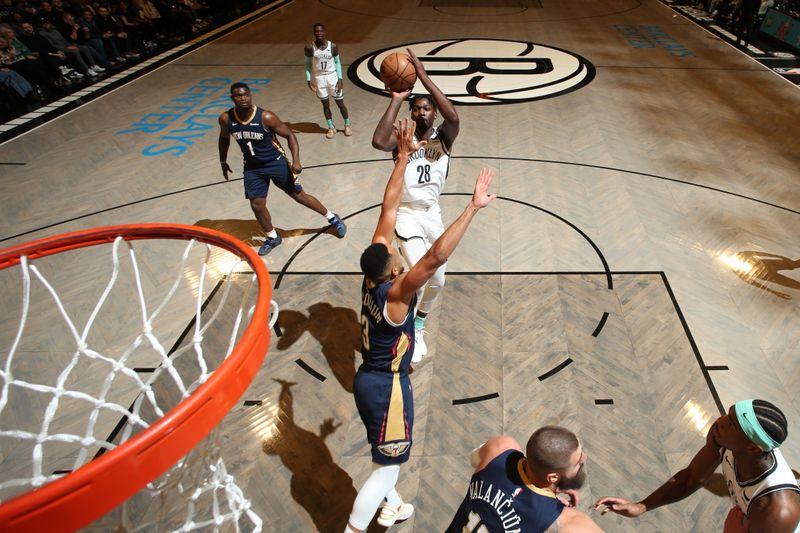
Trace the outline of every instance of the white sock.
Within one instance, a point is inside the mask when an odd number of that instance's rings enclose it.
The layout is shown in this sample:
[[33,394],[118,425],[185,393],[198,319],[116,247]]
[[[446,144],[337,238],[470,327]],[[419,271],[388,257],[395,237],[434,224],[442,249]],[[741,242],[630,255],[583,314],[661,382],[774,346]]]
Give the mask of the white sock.
[[385,496],[388,505],[391,507],[399,507],[403,502],[403,501],[399,494],[394,487],[393,487],[389,493]]
[[359,529],[366,530],[381,503],[385,497],[400,498],[395,490],[395,486],[399,475],[400,465],[379,465],[373,464],[373,470],[370,476],[359,491],[354,503],[348,522]]
[[325,217],[328,221],[332,221],[335,215],[330,211],[328,210],[326,214],[324,215]]
[[272,239],[277,238],[277,234],[276,230],[273,229],[273,230],[267,233],[267,237]]

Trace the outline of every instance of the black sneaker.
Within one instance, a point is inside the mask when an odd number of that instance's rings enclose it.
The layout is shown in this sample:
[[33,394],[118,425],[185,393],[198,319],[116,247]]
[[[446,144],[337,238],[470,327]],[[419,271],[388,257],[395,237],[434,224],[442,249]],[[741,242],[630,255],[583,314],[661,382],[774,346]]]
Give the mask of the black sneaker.
[[271,250],[278,246],[282,243],[282,238],[279,234],[274,238],[266,237],[264,244],[260,247],[258,251],[258,255],[263,256],[267,255]]
[[344,223],[338,215],[334,214],[334,218],[330,222],[336,231],[338,238],[342,238],[345,236],[347,229],[346,225]]

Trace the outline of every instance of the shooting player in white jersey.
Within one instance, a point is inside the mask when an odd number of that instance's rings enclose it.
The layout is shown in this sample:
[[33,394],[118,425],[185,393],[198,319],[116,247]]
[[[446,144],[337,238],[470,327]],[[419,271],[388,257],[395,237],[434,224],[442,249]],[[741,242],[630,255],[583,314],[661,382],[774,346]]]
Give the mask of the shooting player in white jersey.
[[[418,79],[430,94],[413,96],[410,101],[411,118],[415,123],[415,137],[428,143],[411,154],[405,173],[403,194],[397,216],[396,233],[401,253],[411,268],[431,247],[444,230],[439,203],[439,198],[448,175],[451,148],[459,132],[459,117],[453,104],[431,80],[417,56],[409,49],[408,54],[416,70]],[[423,336],[425,332],[425,321],[444,285],[446,265],[442,265],[418,295],[418,303],[415,320],[415,349],[413,362],[419,362],[427,352],[427,347]],[[396,142],[392,134],[392,127],[403,101],[411,94],[392,92],[390,104],[378,124],[373,136],[373,146],[379,150],[396,152]],[[445,121],[437,127],[433,125],[439,112]]]
[[329,97],[333,97],[344,119],[344,134],[348,136],[352,135],[352,126],[349,118],[349,114],[344,102],[343,89],[343,78],[338,46],[334,43],[326,39],[324,25],[316,22],[313,27],[314,41],[305,46],[305,66],[306,78],[309,89],[315,92],[321,101],[328,129],[325,137],[329,139],[334,137],[336,132],[329,103]]

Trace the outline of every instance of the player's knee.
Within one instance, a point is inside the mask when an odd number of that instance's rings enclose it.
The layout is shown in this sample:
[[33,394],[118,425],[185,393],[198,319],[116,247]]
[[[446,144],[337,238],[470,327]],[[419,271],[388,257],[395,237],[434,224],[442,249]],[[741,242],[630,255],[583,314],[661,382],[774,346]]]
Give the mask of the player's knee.
[[299,203],[303,204],[307,202],[308,196],[303,189],[299,191],[292,191],[287,194],[295,201]]
[[263,211],[266,207],[266,197],[258,197],[256,198],[251,198],[250,201],[251,208],[254,212]]

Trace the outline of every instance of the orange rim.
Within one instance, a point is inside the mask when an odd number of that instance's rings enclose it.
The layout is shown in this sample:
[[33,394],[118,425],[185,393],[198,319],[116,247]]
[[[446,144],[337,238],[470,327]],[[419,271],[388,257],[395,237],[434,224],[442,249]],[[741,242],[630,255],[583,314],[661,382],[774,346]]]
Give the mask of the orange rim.
[[268,321],[272,289],[268,272],[263,262],[253,250],[239,239],[218,231],[194,226],[173,224],[137,224],[104,227],[45,238],[0,251],[0,270],[18,264],[24,254],[31,260],[78,248],[113,242],[119,235],[128,240],[157,239],[196,240],[225,249],[241,257],[249,263],[258,277],[259,285],[256,307],[250,323],[232,352],[203,385],[151,426],[119,446],[62,478],[0,504],[0,531],[71,531],[89,524],[132,496],[148,483],[162,474],[201,441],[225,416],[245,391],[263,362],[271,339]]

